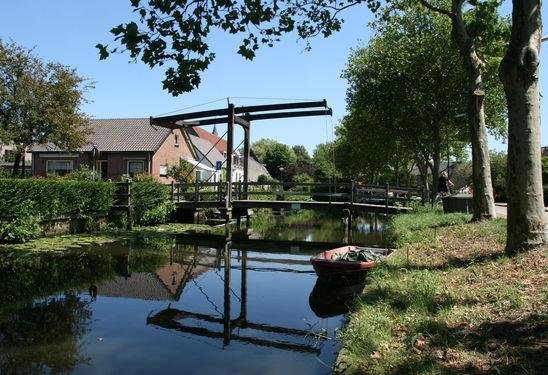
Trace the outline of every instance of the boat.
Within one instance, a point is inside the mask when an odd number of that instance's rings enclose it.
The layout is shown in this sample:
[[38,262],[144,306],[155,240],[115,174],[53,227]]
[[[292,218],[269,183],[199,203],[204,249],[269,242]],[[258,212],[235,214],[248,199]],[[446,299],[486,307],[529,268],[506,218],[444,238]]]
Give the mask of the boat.
[[[375,267],[380,259],[387,257],[393,253],[393,249],[381,248],[367,248],[355,246],[345,246],[325,251],[309,258],[318,277],[325,280],[342,279],[354,280],[363,276],[369,270]],[[378,259],[366,261],[354,260],[346,260],[343,258],[352,258],[353,255],[363,252],[364,249],[370,254],[378,255]]]

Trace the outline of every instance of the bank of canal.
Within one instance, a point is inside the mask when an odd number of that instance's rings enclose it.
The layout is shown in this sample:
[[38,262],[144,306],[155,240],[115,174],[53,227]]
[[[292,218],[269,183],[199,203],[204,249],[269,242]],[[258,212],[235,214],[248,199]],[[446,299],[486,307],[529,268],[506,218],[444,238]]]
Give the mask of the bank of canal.
[[[329,372],[341,347],[335,336],[346,321],[345,301],[361,288],[335,290],[320,286],[309,262],[311,255],[349,239],[338,219],[289,216],[270,223],[258,222],[253,229],[232,232],[232,242],[217,245],[204,236],[173,235],[165,232],[158,235],[145,231],[120,238],[111,238],[98,244],[86,243],[62,252],[25,252],[21,250],[3,250],[0,277],[0,373],[145,374],[180,372],[187,374],[324,374]],[[351,237],[353,243],[375,244],[383,242],[384,224],[382,217],[371,216],[356,220]],[[304,244],[287,247],[288,243]]]

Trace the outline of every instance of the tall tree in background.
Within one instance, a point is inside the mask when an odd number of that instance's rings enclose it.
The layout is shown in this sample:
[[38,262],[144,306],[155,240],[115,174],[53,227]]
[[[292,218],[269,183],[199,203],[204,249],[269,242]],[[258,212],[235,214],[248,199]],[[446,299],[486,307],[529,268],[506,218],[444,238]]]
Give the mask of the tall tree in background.
[[4,44],[0,39],[0,142],[16,146],[17,153],[12,174],[17,175],[22,155],[32,144],[52,144],[62,149],[74,149],[86,143],[88,117],[79,109],[85,101],[84,94],[91,86],[71,68],[55,63],[46,63],[22,47],[15,44]]
[[[417,0],[429,10],[448,17],[452,24],[452,34],[462,58],[468,81],[468,105],[467,114],[471,133],[473,174],[474,202],[474,220],[496,217],[493,192],[491,181],[485,107],[486,97],[486,86],[484,76],[485,64],[490,62],[482,56],[482,51],[478,48],[477,41],[485,37],[492,39],[497,38],[504,40],[507,33],[507,28],[498,13],[499,0],[476,1],[452,0],[447,8],[443,2],[424,0]],[[495,47],[502,50],[503,46],[499,43],[485,46],[489,48]],[[465,12],[465,6],[470,6],[473,8]]]
[[504,85],[508,107],[509,120],[508,127],[509,132],[508,143],[508,177],[507,188],[508,196],[507,243],[506,248],[508,252],[512,253],[518,250],[544,245],[547,241],[543,195],[540,148],[540,99],[538,82],[539,78],[539,57],[542,35],[541,12],[541,0],[513,0],[512,29],[509,47],[500,67],[501,79]]
[[316,181],[326,182],[342,178],[340,172],[336,167],[335,159],[335,144],[329,142],[325,143],[318,144],[313,153],[313,157],[312,158],[315,171]]
[[[296,157],[292,149],[286,145],[270,139],[260,139],[252,144],[251,148],[260,162],[264,164],[267,170],[272,177],[279,178],[286,177],[285,167],[296,163]],[[283,170],[279,169],[283,167]]]
[[[416,164],[424,184],[429,170],[434,177],[432,191],[435,196],[442,157],[449,147],[453,155],[460,154],[464,146],[470,143],[470,134],[466,125],[459,117],[468,102],[466,76],[456,48],[452,48],[448,38],[452,25],[447,18],[411,5],[404,10],[386,11],[383,18],[372,25],[377,32],[367,46],[353,52],[343,76],[350,82],[347,92],[348,113],[338,130],[341,168],[354,175],[361,173],[375,180],[378,175],[399,175],[412,164]],[[503,89],[500,84],[493,84],[490,93],[491,103],[490,124],[496,133],[505,133]],[[497,75],[492,68],[488,80],[497,82]],[[486,38],[483,43],[501,43]],[[497,56],[488,56],[498,62]]]

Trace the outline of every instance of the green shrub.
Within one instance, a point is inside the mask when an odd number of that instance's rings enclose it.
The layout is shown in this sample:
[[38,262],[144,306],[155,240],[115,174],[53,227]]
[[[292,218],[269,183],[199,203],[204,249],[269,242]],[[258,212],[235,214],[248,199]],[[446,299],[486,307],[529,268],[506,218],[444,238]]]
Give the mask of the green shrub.
[[97,181],[101,180],[101,176],[99,171],[91,170],[87,165],[81,165],[80,168],[62,177],[62,179],[68,180],[85,181]]
[[32,202],[26,201],[20,204],[16,211],[17,212],[17,216],[4,220],[0,220],[0,243],[22,243],[40,235],[39,217],[32,214]]
[[167,221],[175,206],[169,201],[170,195],[170,186],[154,181],[143,181],[141,182],[135,182],[132,187],[132,203],[135,213],[135,222],[139,225],[145,225],[163,223]]

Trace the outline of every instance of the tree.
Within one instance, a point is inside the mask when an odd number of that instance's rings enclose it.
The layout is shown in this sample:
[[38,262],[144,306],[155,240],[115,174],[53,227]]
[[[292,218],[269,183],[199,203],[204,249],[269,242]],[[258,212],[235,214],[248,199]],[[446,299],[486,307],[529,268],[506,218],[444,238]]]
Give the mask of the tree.
[[340,172],[336,169],[334,157],[335,157],[335,143],[322,143],[317,145],[313,153],[313,163],[315,170],[316,180],[323,182],[329,181],[341,178]]
[[296,164],[298,165],[307,164],[311,164],[312,159],[311,158],[306,149],[303,145],[296,145],[292,147],[292,149],[296,157]]
[[168,167],[167,176],[173,178],[176,182],[181,183],[191,183],[195,182],[195,167],[189,162],[187,160],[181,159],[178,164],[174,165]]
[[256,1],[184,0],[171,1],[161,0],[131,0],[131,5],[138,19],[115,27],[110,30],[122,48],[101,44],[96,44],[101,59],[106,59],[111,53],[127,52],[133,61],[139,59],[149,67],[167,66],[163,87],[176,96],[197,88],[201,82],[200,73],[207,69],[216,56],[208,44],[209,34],[216,29],[226,33],[243,35],[237,53],[252,61],[260,45],[273,46],[283,34],[295,32],[301,39],[307,39],[318,35],[329,36],[335,31],[339,31],[343,21],[337,17],[341,11],[357,4],[366,3],[373,9],[377,8],[379,3],[375,0],[350,0],[346,1],[328,0],[321,0],[313,2],[304,2],[297,0],[275,0],[262,2]]
[[504,86],[508,108],[508,178],[507,239],[506,250],[510,253],[523,249],[545,245],[547,241],[543,195],[540,148],[540,96],[538,83],[539,77],[539,55],[542,35],[541,12],[541,0],[521,1],[513,0],[512,27],[509,47],[500,66],[501,79]]
[[[378,184],[379,176],[398,183],[413,164],[417,166],[424,184],[430,171],[432,175],[435,195],[441,160],[448,147],[453,155],[462,154],[464,147],[470,143],[470,134],[460,115],[467,104],[466,76],[456,48],[448,48],[448,35],[452,27],[448,18],[424,10],[419,7],[409,7],[404,10],[385,12],[382,20],[373,24],[376,33],[367,46],[353,51],[343,75],[349,82],[347,93],[348,113],[338,130],[339,140],[337,146],[341,170],[353,178],[363,177]],[[504,131],[504,103],[501,85],[493,85],[493,105],[490,112],[491,128],[499,133]],[[488,76],[496,80],[496,73]],[[483,43],[493,43],[489,38]]]
[[75,70],[57,63],[46,63],[34,55],[31,50],[27,50],[13,43],[5,44],[0,39],[0,142],[15,145],[17,150],[16,158],[14,164],[13,175],[17,174],[21,158],[21,153],[34,144],[45,144],[50,143],[62,149],[75,149],[86,143],[86,137],[89,133],[87,116],[79,109],[86,101],[84,95],[91,87],[87,80],[77,75]]
[[251,147],[251,151],[255,157],[259,162],[264,163],[265,157],[268,149],[272,148],[278,142],[274,140],[268,138],[264,138],[259,140],[252,143]]
[[[450,18],[452,26],[452,34],[462,58],[468,82],[468,102],[467,115],[471,134],[474,195],[474,220],[478,220],[496,217],[489,165],[489,153],[485,109],[487,86],[484,74],[490,61],[481,57],[482,52],[490,51],[478,48],[477,41],[485,37],[494,40],[498,38],[502,43],[491,43],[485,47],[502,50],[508,29],[498,14],[498,8],[500,4],[498,0],[489,0],[481,2],[461,0],[451,0],[449,7],[427,0],[418,0],[425,8]],[[473,8],[467,12],[463,11],[467,2]]]
[[270,175],[278,178],[282,178],[284,173],[281,168],[285,169],[286,167],[295,163],[295,156],[290,148],[286,145],[279,143],[275,143],[273,146],[267,149],[264,159],[264,163],[266,168]]
[[312,163],[312,159],[308,153],[305,147],[301,145],[296,145],[291,148],[295,155],[296,159],[295,163],[286,167],[286,174],[287,180],[295,182],[303,182],[303,175],[307,175],[309,177],[308,181],[313,179],[315,175],[315,171]]

